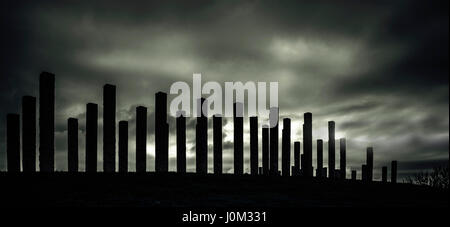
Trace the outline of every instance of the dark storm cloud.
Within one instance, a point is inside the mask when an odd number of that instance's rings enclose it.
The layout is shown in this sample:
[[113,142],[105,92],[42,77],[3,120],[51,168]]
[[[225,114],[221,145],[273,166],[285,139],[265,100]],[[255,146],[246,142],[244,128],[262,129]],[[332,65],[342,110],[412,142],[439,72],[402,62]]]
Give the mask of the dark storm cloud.
[[[20,111],[21,95],[38,95],[38,74],[44,70],[56,73],[56,112],[55,121],[57,159],[64,160],[66,121],[68,117],[78,117],[80,125],[80,148],[84,149],[84,123],[86,102],[99,103],[99,139],[101,135],[102,87],[105,83],[117,84],[117,120],[129,120],[130,156],[134,156],[135,108],[139,104],[148,107],[148,132],[149,162],[153,161],[154,125],[154,94],[158,91],[168,91],[174,81],[192,82],[192,72],[203,73],[203,81],[279,81],[280,119],[287,117],[292,118],[293,141],[302,139],[303,112],[313,112],[314,139],[327,139],[327,121],[335,119],[337,137],[347,137],[349,166],[361,166],[366,146],[375,146],[377,167],[395,159],[418,163],[408,167],[419,169],[434,160],[448,160],[449,123],[448,96],[448,1],[375,1],[371,2],[347,1],[338,3],[327,1],[206,1],[63,1],[2,1],[1,23],[3,27],[0,94],[1,119],[6,118],[6,113]],[[230,148],[224,154],[224,169],[232,172],[232,119],[223,118],[224,148]],[[195,169],[195,118],[187,118],[188,169]],[[175,144],[175,120],[169,116],[171,147]],[[0,150],[4,150],[5,125],[4,120],[0,122]],[[5,153],[0,151],[0,169],[5,169]],[[209,132],[212,132],[212,122],[208,121]],[[66,165],[58,165],[57,169],[64,169]],[[171,171],[174,160],[171,152]]]

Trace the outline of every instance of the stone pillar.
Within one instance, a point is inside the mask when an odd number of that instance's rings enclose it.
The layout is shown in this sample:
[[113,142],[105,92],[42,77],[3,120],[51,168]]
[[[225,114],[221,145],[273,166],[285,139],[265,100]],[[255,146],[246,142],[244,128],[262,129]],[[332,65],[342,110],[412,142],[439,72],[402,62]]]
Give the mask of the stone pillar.
[[287,118],[283,119],[282,140],[282,176],[290,176],[290,166],[291,158],[290,160],[291,152],[291,138],[290,134],[291,128],[291,119]]
[[241,103],[235,102],[237,103],[234,103],[233,113],[234,125],[234,174],[238,175],[242,175],[243,173],[243,145],[244,147],[243,140],[243,104]]
[[294,166],[292,175],[298,176],[300,171],[300,148],[301,144],[300,141],[295,141],[294,144]]
[[367,150],[367,164],[366,162],[367,168],[367,179],[368,181],[372,181],[373,179],[373,149],[372,147],[368,147]]
[[55,96],[55,75],[51,73],[46,72],[42,72],[40,75],[39,100],[39,166],[41,172],[54,172],[54,138]]
[[329,121],[328,124],[328,133],[329,137],[328,146],[328,168],[329,174],[328,174],[330,179],[334,179],[335,175],[335,122],[333,121]]
[[141,172],[146,172],[146,162],[147,156],[146,152],[147,138],[147,108],[142,106],[138,106],[137,108],[136,106],[136,172],[143,173]]
[[22,99],[22,155],[23,153],[22,164],[23,172],[36,172],[36,98],[31,96],[23,96]]
[[168,139],[169,133],[168,135],[167,112],[167,94],[163,92],[157,92],[155,95],[155,172],[168,172]]
[[208,127],[207,118],[207,113],[202,112],[202,107],[203,105],[207,105],[206,99],[202,98],[198,100],[197,111],[197,113],[200,113],[198,117],[197,116],[196,135],[196,173],[201,174],[207,174],[207,166],[208,156],[207,158],[208,150],[207,146],[208,140],[207,131]]
[[85,148],[86,154],[86,172],[90,173],[97,172],[97,155],[98,121],[98,105],[93,103],[87,103],[86,120],[86,150]]
[[178,111],[177,113],[176,126],[177,132],[176,130],[177,150],[177,172],[180,173],[186,173],[186,121],[185,112],[183,111]]
[[397,183],[397,166],[398,162],[394,160],[393,162],[392,160],[391,167],[391,183]]
[[362,165],[362,179],[361,177],[362,181],[366,182],[364,181],[368,181],[367,174],[367,165]]
[[340,141],[340,179],[346,180],[346,140],[345,138],[341,138]]
[[221,115],[214,115],[213,118],[213,149],[214,149],[213,153],[214,173],[217,174],[222,174],[223,169],[222,166],[223,160],[222,162],[223,157],[222,146],[222,119]]
[[320,178],[323,177],[324,177],[323,174],[323,141],[322,139],[318,139],[317,142],[317,169],[316,176]]
[[78,172],[78,142],[78,120],[75,118],[69,118],[67,122],[68,122],[68,131],[67,135],[68,141],[68,172],[75,173],[73,172]]
[[270,170],[269,164],[270,160],[269,159],[269,126],[267,125],[263,125],[262,130],[262,154],[263,170],[263,174],[265,175],[269,175],[269,168]]
[[271,117],[270,124],[270,159],[270,175],[278,175],[278,140],[279,140],[278,136],[279,132],[278,131],[279,113],[279,109],[277,107],[274,107],[270,108],[270,119]]
[[256,117],[250,117],[250,165],[251,175],[258,175],[258,118]]
[[103,88],[103,168],[104,172],[115,172],[116,154],[116,86],[108,84],[105,84]]
[[118,150],[119,160],[119,172],[124,173],[128,172],[128,122],[126,121],[120,121],[119,124],[119,143],[118,147],[119,151]]
[[305,164],[305,170],[304,172],[305,176],[311,177],[313,176],[312,155],[312,114],[308,112],[304,114],[304,126],[303,137],[304,141],[303,146],[304,144]]

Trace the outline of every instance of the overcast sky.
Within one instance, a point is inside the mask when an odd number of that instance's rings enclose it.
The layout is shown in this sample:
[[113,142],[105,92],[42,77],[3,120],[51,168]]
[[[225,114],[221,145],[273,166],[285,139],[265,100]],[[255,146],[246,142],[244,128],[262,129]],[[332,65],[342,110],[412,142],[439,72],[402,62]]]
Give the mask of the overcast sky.
[[[20,111],[20,100],[23,95],[38,96],[38,74],[44,70],[56,73],[55,164],[57,170],[67,170],[66,119],[73,116],[79,119],[80,169],[84,170],[85,105],[89,102],[99,103],[99,140],[102,138],[102,86],[106,83],[117,84],[117,120],[130,120],[129,167],[132,172],[135,168],[135,106],[142,105],[149,107],[147,159],[149,172],[154,170],[154,93],[161,91],[169,92],[170,85],[177,80],[192,84],[192,73],[202,73],[203,81],[243,81],[279,82],[280,117],[292,117],[292,140],[302,140],[301,126],[304,112],[313,112],[313,139],[324,139],[324,162],[327,167],[327,120],[336,120],[336,138],[347,138],[347,168],[359,170],[365,161],[365,147],[374,146],[375,179],[380,177],[381,166],[390,164],[390,160],[398,160],[401,176],[442,164],[449,164],[449,121],[448,36],[449,30],[448,1],[379,1],[373,2],[347,1],[333,4],[329,1],[148,1],[31,1],[14,2],[2,1],[1,13],[2,33],[2,69],[0,86],[0,170],[6,170],[5,122],[7,113]],[[232,119],[224,119],[224,172],[233,172]],[[195,171],[195,120],[188,120],[187,145],[188,171]],[[169,170],[176,170],[175,124],[170,118],[170,155]],[[244,142],[245,171],[249,173],[249,126],[246,120]],[[212,123],[210,127],[209,171],[212,172]],[[102,142],[99,141],[99,171],[102,166]],[[335,167],[339,168],[339,156],[337,151]]]

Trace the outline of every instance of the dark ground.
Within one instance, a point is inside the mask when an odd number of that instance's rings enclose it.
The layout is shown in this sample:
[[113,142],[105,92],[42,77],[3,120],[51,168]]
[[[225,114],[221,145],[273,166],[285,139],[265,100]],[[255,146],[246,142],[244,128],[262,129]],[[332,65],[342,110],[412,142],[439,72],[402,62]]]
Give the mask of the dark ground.
[[332,181],[313,179],[305,179],[297,177],[269,177],[244,175],[239,177],[231,175],[199,175],[191,174],[181,175],[173,173],[163,174],[148,173],[144,174],[131,173],[127,174],[110,174],[98,173],[90,176],[85,173],[73,174],[59,172],[51,174],[18,174],[0,173],[0,198],[1,204],[11,206],[124,206],[163,207],[178,207],[182,208],[191,207],[246,207],[250,208],[279,207],[307,207],[350,206],[376,207],[380,206],[425,207],[448,207],[448,191],[440,191],[425,187],[406,184],[384,184],[379,182],[367,183],[347,181]]

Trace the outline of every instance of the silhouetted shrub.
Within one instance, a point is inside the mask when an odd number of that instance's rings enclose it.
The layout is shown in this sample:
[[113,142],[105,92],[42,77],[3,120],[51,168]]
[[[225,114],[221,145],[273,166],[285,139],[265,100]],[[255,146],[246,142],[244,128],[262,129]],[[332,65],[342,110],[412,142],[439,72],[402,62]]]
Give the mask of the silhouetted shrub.
[[449,183],[449,168],[448,166],[444,167],[440,166],[438,167],[434,167],[432,171],[430,172],[422,172],[416,173],[413,177],[409,177],[407,178],[407,182],[412,184],[423,185],[429,186],[434,188],[447,189],[448,191]]

